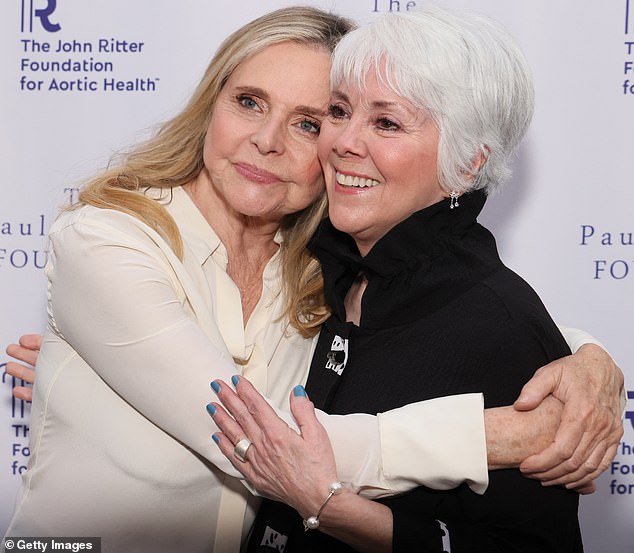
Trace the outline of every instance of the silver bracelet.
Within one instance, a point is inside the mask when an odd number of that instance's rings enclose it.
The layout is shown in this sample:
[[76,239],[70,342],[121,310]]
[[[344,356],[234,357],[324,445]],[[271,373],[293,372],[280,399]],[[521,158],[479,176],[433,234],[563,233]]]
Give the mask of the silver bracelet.
[[340,482],[333,482],[329,487],[329,493],[325,500],[319,509],[316,515],[303,520],[304,529],[305,531],[318,529],[320,524],[319,518],[323,510],[332,497],[341,493],[343,489],[343,484]]

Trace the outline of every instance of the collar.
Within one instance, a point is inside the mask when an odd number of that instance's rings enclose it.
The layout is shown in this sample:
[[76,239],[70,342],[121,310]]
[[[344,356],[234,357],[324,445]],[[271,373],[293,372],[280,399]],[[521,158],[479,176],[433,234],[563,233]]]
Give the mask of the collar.
[[437,308],[446,296],[440,292],[444,288],[453,287],[454,292],[469,286],[478,275],[488,273],[499,261],[492,236],[475,221],[487,200],[484,191],[474,191],[460,197],[460,207],[450,210],[450,199],[445,199],[413,214],[393,228],[375,244],[365,257],[361,256],[353,239],[348,235],[335,229],[329,219],[323,221],[309,244],[310,249],[322,264],[326,300],[340,318],[345,317],[344,297],[359,272],[363,272],[369,282],[363,298],[362,326],[382,326],[381,316],[388,321],[401,320],[403,316],[395,313],[397,303],[388,302],[388,293],[393,300],[395,296],[406,299],[410,306],[426,310]]
[[[146,195],[154,199],[163,205],[175,221],[181,234],[183,240],[192,252],[197,263],[201,266],[218,250],[222,250],[223,257],[227,258],[223,244],[211,225],[204,217],[189,195],[182,186],[168,188],[151,188],[146,191]],[[282,240],[282,234],[279,230],[274,238],[276,243],[281,244]]]
[[193,254],[196,261],[201,266],[222,244],[218,236],[181,185],[170,188],[150,188],[144,193],[163,205],[176,223],[184,242]]

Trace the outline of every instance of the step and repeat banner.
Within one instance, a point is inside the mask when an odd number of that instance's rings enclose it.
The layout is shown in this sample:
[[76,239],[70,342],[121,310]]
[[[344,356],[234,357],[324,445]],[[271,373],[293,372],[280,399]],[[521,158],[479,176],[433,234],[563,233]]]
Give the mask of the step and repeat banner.
[[[514,180],[489,201],[483,219],[497,235],[503,260],[535,286],[556,320],[563,325],[584,328],[604,343],[625,372],[629,400],[625,416],[625,433],[611,468],[598,480],[596,493],[581,499],[582,527],[587,553],[633,553],[634,543],[634,237],[634,0],[591,2],[536,0],[439,0],[435,4],[473,8],[501,20],[520,41],[534,72],[537,99],[534,123],[518,154]],[[3,172],[0,206],[0,345],[15,341],[20,334],[45,329],[45,294],[46,232],[59,208],[75,200],[81,184],[119,150],[149,135],[157,124],[180,110],[224,36],[258,15],[297,2],[250,0],[5,0],[0,8],[0,144]],[[2,351],[0,363],[0,534],[4,534],[12,513],[14,496],[29,459],[29,405],[11,398],[11,387],[17,383],[3,372],[7,357]],[[425,0],[317,0],[304,2],[365,21],[388,11],[406,11],[424,4]]]

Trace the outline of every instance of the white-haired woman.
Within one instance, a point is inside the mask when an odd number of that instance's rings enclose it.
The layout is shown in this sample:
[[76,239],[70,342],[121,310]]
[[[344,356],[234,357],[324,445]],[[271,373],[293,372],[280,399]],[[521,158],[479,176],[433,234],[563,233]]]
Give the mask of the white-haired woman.
[[[313,404],[333,414],[384,412],[409,402],[460,393],[483,392],[487,408],[508,404],[541,365],[569,354],[568,347],[534,291],[500,261],[492,235],[475,221],[489,193],[509,175],[510,158],[528,127],[533,111],[533,87],[525,60],[512,38],[495,23],[481,16],[429,7],[418,12],[386,15],[344,37],[333,54],[329,116],[322,126],[319,148],[329,202],[329,218],[321,224],[309,246],[323,267],[326,299],[334,314],[322,327],[306,387]],[[303,435],[290,431],[257,397],[245,379],[233,379],[244,403],[223,383],[216,383],[221,401],[237,419],[237,423],[216,403],[214,418],[223,431],[213,439],[258,490],[293,507],[269,501],[261,508],[249,551],[371,551],[479,553],[578,553],[583,550],[577,517],[578,494],[561,486],[546,487],[514,470],[491,472],[488,488],[481,496],[466,486],[444,492],[422,487],[402,496],[371,502],[342,488],[336,466],[330,457],[327,437],[310,414],[310,405],[301,386],[294,391],[293,408]],[[233,443],[246,436],[252,443],[242,464],[234,459]]]

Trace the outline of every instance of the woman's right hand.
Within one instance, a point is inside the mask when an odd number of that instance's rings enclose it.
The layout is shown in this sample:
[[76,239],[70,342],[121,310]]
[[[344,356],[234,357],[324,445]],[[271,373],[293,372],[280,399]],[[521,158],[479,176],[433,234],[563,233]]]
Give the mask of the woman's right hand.
[[[17,360],[27,364],[27,365],[10,361],[6,365],[6,373],[32,385],[35,380],[35,372],[34,367],[36,363],[42,343],[43,337],[37,334],[28,334],[20,337],[18,344],[10,344],[6,349],[6,353]],[[15,398],[27,401],[32,401],[32,388],[29,386],[15,386],[13,390],[13,394]]]
[[[263,496],[283,502],[296,509],[304,519],[316,513],[327,492],[329,484],[338,480],[334,456],[326,431],[316,418],[313,405],[306,395],[302,386],[295,387],[290,398],[291,411],[301,433],[297,432],[281,419],[247,379],[235,376],[234,380],[235,392],[226,383],[216,380],[214,389],[223,406],[216,402],[208,409],[221,432],[214,434],[214,440],[235,468],[242,473],[255,489]],[[252,444],[245,456],[245,461],[238,460],[234,452],[234,445],[243,438],[247,438]]]

